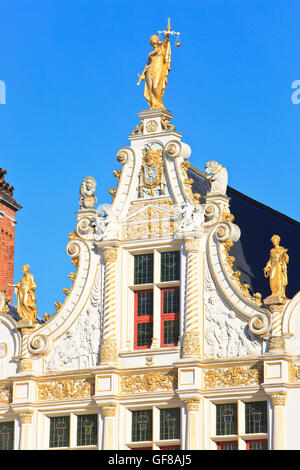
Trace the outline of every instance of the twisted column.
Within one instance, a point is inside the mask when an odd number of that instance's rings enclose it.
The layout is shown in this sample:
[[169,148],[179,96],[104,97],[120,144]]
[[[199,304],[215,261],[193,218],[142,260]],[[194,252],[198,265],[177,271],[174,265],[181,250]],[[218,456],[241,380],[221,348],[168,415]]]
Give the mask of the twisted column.
[[273,408],[273,441],[272,450],[285,450],[285,432],[284,411],[284,407],[286,403],[286,392],[280,392],[276,393],[270,394]]
[[278,298],[269,297],[263,301],[267,305],[268,305],[272,315],[272,323],[269,342],[269,346],[268,347],[269,351],[283,351],[285,348],[284,339],[282,329],[282,312],[284,308],[286,301]]
[[103,249],[103,257],[106,264],[105,275],[104,309],[103,328],[103,333],[101,347],[101,363],[112,362],[117,362],[117,346],[116,323],[116,264],[118,252],[118,248],[110,247]]
[[200,343],[199,320],[199,316],[200,312],[199,303],[199,247],[197,239],[185,239],[185,249],[187,253],[187,266],[186,289],[186,307],[185,330],[183,337],[183,357],[198,355],[200,354]]
[[197,438],[199,431],[199,427],[197,422],[197,418],[200,404],[200,399],[185,400],[187,415],[186,438],[186,450],[193,450],[197,449]]

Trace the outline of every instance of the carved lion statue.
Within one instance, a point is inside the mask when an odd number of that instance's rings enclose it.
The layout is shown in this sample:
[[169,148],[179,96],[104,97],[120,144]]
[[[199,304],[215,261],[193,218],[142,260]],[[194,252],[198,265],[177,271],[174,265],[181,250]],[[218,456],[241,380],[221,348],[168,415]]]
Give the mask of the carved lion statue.
[[219,163],[215,161],[208,161],[205,166],[206,173],[211,175],[207,177],[207,181],[210,183],[210,187],[206,195],[225,195],[226,193],[228,181],[228,174],[226,168]]
[[96,181],[93,177],[89,176],[87,176],[82,182],[80,186],[80,191],[79,195],[80,203],[79,201],[80,207],[80,209],[84,209],[87,208],[89,209],[94,207],[97,201],[97,199],[95,195],[96,185],[97,185]]

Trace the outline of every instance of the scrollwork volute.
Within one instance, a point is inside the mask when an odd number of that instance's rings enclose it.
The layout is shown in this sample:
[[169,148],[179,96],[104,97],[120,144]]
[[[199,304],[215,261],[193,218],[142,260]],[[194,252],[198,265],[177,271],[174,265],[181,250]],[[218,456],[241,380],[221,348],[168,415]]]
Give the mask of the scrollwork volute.
[[256,335],[261,336],[263,336],[269,333],[271,328],[272,322],[271,314],[267,311],[263,312],[255,312],[251,317],[249,321],[249,327],[250,331]]
[[30,339],[28,343],[28,350],[31,354],[36,355],[44,355],[48,353],[51,349],[52,345],[52,341],[49,337],[42,334],[34,334]]

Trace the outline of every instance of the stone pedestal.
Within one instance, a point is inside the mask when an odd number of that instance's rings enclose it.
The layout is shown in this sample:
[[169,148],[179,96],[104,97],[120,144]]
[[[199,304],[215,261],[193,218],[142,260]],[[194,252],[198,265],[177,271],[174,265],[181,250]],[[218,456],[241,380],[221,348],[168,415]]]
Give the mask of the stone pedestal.
[[269,307],[272,314],[272,325],[271,329],[268,350],[269,348],[269,352],[273,352],[284,351],[285,349],[284,339],[282,331],[282,312],[287,301],[281,297],[270,296],[264,299],[264,304]]
[[29,337],[33,332],[39,324],[37,321],[27,320],[22,320],[17,323],[16,328],[20,330],[22,338],[21,355],[18,359],[19,359],[19,373],[23,375],[27,374],[32,372],[32,358],[28,350],[28,341]]

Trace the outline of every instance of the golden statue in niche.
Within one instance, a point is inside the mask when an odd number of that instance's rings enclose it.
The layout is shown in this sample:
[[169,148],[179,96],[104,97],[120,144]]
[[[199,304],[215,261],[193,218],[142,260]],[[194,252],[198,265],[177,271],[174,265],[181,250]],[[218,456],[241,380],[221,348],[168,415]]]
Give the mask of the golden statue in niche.
[[288,283],[287,274],[287,265],[289,261],[289,257],[287,254],[288,250],[280,246],[280,237],[277,235],[273,235],[271,239],[274,246],[270,251],[270,258],[266,265],[264,269],[264,276],[269,278],[270,286],[272,293],[270,297],[279,297],[286,298],[285,289]]
[[17,298],[17,311],[19,315],[23,320],[27,320],[36,321],[37,312],[36,301],[36,297],[34,292],[37,287],[33,275],[29,273],[30,267],[28,264],[21,267],[24,274],[21,279],[18,283],[12,285],[12,287],[15,287],[15,294]]
[[150,43],[154,49],[148,54],[148,62],[141,75],[138,74],[139,77],[138,86],[142,80],[145,80],[144,95],[151,109],[165,109],[163,102],[163,98],[167,82],[167,78],[171,68],[171,48],[169,38],[170,35],[177,35],[177,40],[175,45],[180,47],[179,34],[171,30],[170,19],[168,19],[167,31],[159,31],[158,34],[164,33],[165,35],[162,42],[157,35],[152,35],[150,38]]

